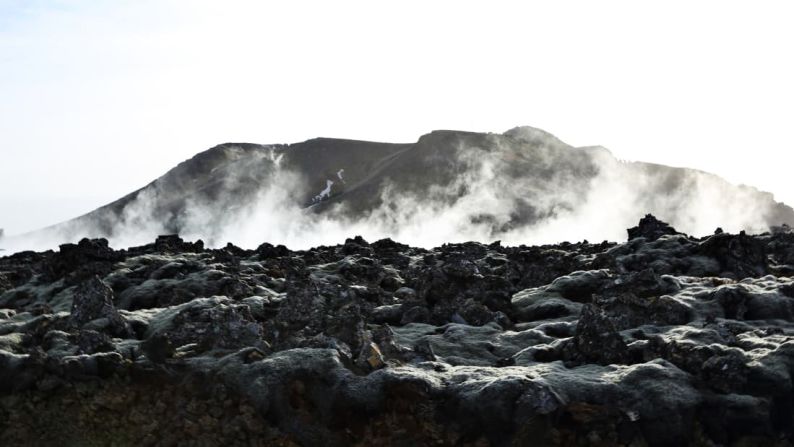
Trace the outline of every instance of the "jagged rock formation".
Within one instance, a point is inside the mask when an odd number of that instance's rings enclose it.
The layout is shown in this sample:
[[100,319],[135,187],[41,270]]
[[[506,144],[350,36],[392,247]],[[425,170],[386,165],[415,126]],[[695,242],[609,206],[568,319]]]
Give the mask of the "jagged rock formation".
[[172,236],[159,237],[154,244],[115,251],[104,240],[85,240],[55,252],[22,252],[0,259],[0,438],[9,445],[346,445],[790,445],[794,437],[794,279],[794,234],[786,228],[756,236],[721,233],[699,239],[685,235],[648,215],[625,243],[569,243],[531,247],[473,243],[449,244],[433,249],[414,248],[386,239],[370,243],[358,236],[339,245],[296,251],[266,243],[250,251],[232,245],[216,250]]
[[[412,144],[391,144],[324,138],[289,145],[223,144],[194,156],[139,190],[83,216],[33,234],[20,246],[27,250],[34,241],[55,240],[58,244],[88,236],[108,238],[124,247],[151,241],[157,234],[180,233],[202,239],[214,248],[231,240],[239,245],[258,244],[265,228],[270,239],[302,244],[308,234],[328,233],[328,221],[343,229],[357,223],[378,237],[399,235],[409,241],[416,236],[411,227],[432,225],[448,228],[427,246],[458,240],[506,240],[513,244],[525,243],[544,222],[556,227],[573,227],[591,234],[570,230],[563,238],[618,239],[624,228],[634,222],[636,209],[660,214],[685,231],[705,233],[720,224],[735,232],[745,229],[759,233],[782,223],[794,224],[794,210],[751,187],[732,185],[714,175],[694,170],[618,160],[601,147],[574,148],[538,128],[520,127],[501,134],[440,130],[424,135]],[[339,234],[312,239],[318,244],[335,243]],[[256,236],[249,240],[235,240],[248,231]],[[584,229],[576,223],[584,221],[592,224]],[[557,233],[548,242],[559,240]]]
[[665,222],[661,222],[652,215],[649,214],[640,220],[638,226],[628,229],[628,239],[632,240],[639,237],[643,237],[649,241],[654,241],[665,235],[670,235],[681,234]]

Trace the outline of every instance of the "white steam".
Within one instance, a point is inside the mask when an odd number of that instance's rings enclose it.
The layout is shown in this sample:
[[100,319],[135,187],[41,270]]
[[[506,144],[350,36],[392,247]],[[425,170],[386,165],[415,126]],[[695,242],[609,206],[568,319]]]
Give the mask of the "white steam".
[[[284,167],[274,149],[257,155],[263,163],[253,164],[240,153],[231,153],[242,161],[224,165],[223,182],[213,200],[189,198],[177,218],[181,236],[187,240],[203,239],[208,246],[222,246],[229,242],[250,249],[264,242],[286,245],[294,250],[339,243],[357,234],[371,241],[387,237],[413,246],[432,247],[448,242],[473,241],[490,242],[498,239],[507,245],[554,243],[564,241],[625,241],[625,229],[635,224],[648,211],[684,232],[695,235],[708,235],[718,226],[733,232],[745,229],[763,232],[767,227],[765,217],[772,200],[759,200],[761,194],[752,188],[736,187],[711,174],[683,170],[671,178],[660,178],[650,165],[621,162],[601,148],[563,149],[559,140],[530,129],[512,139],[496,136],[488,148],[461,145],[456,152],[457,161],[463,168],[451,184],[433,186],[420,194],[406,192],[391,182],[380,189],[383,206],[352,218],[343,201],[321,212],[304,207],[298,198],[306,192],[308,179]],[[16,238],[5,238],[0,244],[9,251],[48,249],[86,237],[105,236],[107,226],[112,227],[111,246],[120,248],[151,243],[157,235],[174,231],[162,220],[166,191],[156,184],[141,191],[109,224],[101,225],[82,222],[79,227],[63,225]],[[552,173],[540,179],[529,175],[505,175],[527,161],[529,147],[535,148],[531,160],[533,169]],[[244,201],[236,196],[243,187],[250,187],[251,166],[258,166],[264,179]],[[554,154],[560,150],[577,151],[573,168],[556,169]],[[333,180],[327,179],[325,188],[313,198],[315,203],[334,197]],[[335,172],[340,183],[351,183],[356,179],[343,179],[343,168]],[[515,150],[512,143],[520,142],[523,152]],[[592,177],[582,174],[594,166]],[[187,190],[198,185],[180,185]],[[520,224],[522,215],[529,223]]]

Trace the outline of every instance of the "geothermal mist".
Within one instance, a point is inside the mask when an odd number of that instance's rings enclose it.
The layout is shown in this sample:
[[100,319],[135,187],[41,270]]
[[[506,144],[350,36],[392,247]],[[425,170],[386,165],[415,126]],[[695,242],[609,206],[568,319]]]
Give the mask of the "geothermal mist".
[[[202,239],[209,246],[219,247],[229,242],[250,249],[266,241],[298,249],[337,244],[357,234],[371,241],[388,237],[414,246],[431,247],[450,242],[499,240],[509,245],[554,243],[564,241],[624,240],[626,228],[647,212],[653,213],[682,231],[695,235],[708,235],[719,225],[727,231],[765,231],[768,226],[765,216],[771,213],[769,202],[757,201],[759,192],[753,188],[733,186],[715,175],[687,169],[675,178],[676,188],[662,184],[652,173],[653,165],[620,162],[604,148],[571,148],[548,134],[533,128],[517,128],[508,133],[513,140],[495,137],[487,148],[461,143],[449,154],[456,162],[456,173],[451,183],[434,185],[421,193],[404,189],[386,179],[380,193],[381,206],[363,213],[348,213],[348,203],[341,201],[319,212],[300,198],[317,196],[318,191],[309,191],[307,174],[288,169],[282,159],[285,154],[274,147],[266,148],[253,159],[224,164],[223,180],[213,200],[188,198],[185,207],[176,218],[181,236],[189,240]],[[79,220],[25,235],[5,238],[0,245],[8,251],[49,249],[85,237],[109,237],[112,247],[121,248],[152,242],[157,235],[175,231],[155,211],[167,193],[156,182],[140,192],[109,225],[113,229]],[[544,173],[541,179],[515,171],[523,154],[505,141],[532,145],[532,170]],[[560,150],[580,151],[572,166],[560,169],[553,155]],[[238,193],[243,188],[255,188],[253,194],[241,198]],[[532,217],[527,225],[515,225],[517,217]],[[251,175],[265,179],[260,184],[251,184]],[[347,180],[340,175],[329,180],[342,184]],[[439,159],[435,163],[449,163],[449,159]],[[341,164],[333,172],[345,169]]]

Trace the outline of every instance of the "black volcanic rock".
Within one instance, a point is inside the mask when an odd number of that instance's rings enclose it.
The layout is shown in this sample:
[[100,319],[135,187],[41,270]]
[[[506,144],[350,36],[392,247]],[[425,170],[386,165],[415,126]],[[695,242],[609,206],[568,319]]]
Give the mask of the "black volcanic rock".
[[129,329],[126,322],[119,314],[114,304],[114,293],[99,277],[95,276],[80,284],[74,292],[69,320],[70,324],[75,327],[81,328],[88,323],[102,319],[106,321],[101,324],[112,334],[120,336],[128,335]]
[[[175,236],[160,237],[155,243],[116,252],[102,241],[86,241],[60,252],[26,253],[0,258],[0,277],[8,278],[0,293],[0,436],[8,445],[115,443],[141,445],[205,443],[216,445],[743,445],[786,445],[794,440],[791,382],[794,375],[794,281],[774,274],[790,268],[794,240],[787,231],[755,236],[725,233],[699,239],[671,232],[657,222],[642,236],[621,244],[566,243],[533,247],[467,242],[423,250],[386,239],[370,243],[357,236],[342,244],[299,251],[264,243],[255,251],[232,246],[209,250]],[[108,427],[119,427],[108,439]]]
[[111,271],[113,263],[119,260],[120,256],[113,250],[109,248],[107,239],[90,239],[84,238],[77,244],[64,244],[59,247],[59,251],[54,255],[49,263],[49,275],[53,278],[67,277],[68,281],[75,282],[92,277],[94,275],[105,275]]
[[156,252],[163,253],[173,252],[177,253],[186,252],[200,252],[204,250],[203,241],[200,240],[194,243],[187,243],[175,233],[171,235],[164,235],[158,236],[154,244],[154,249]]
[[[747,277],[764,276],[768,271],[768,260],[764,244],[742,232],[738,235],[722,234],[715,234],[701,244],[700,251],[704,254],[718,260],[723,271],[731,272],[738,280]],[[784,261],[790,261],[787,257]]]
[[588,304],[583,307],[577,326],[573,341],[577,353],[583,358],[585,363],[595,363],[604,365],[613,364],[625,364],[629,362],[629,351],[620,334],[605,313],[598,307]]
[[264,243],[257,247],[256,251],[262,259],[273,258],[278,258],[286,256],[289,254],[289,250],[283,245],[274,246],[268,243]]
[[638,226],[630,228],[627,231],[629,240],[631,240],[639,237],[643,237],[649,241],[653,241],[665,235],[671,235],[680,234],[668,224],[659,220],[651,214],[648,214],[640,220]]

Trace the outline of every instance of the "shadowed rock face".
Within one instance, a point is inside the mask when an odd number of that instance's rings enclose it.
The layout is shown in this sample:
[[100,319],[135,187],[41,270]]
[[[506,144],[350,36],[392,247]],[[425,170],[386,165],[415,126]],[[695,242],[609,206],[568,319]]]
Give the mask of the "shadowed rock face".
[[[85,215],[30,235],[64,242],[88,236],[125,241],[130,234],[145,235],[147,241],[164,232],[193,234],[216,246],[238,237],[240,232],[222,230],[248,221],[253,228],[279,227],[273,234],[282,235],[295,231],[291,226],[299,217],[307,232],[323,233],[328,228],[315,222],[335,222],[342,228],[364,222],[384,234],[397,234],[410,224],[421,226],[435,216],[435,225],[480,229],[475,235],[484,242],[499,239],[522,243],[540,224],[562,219],[571,226],[587,220],[594,228],[607,227],[591,236],[597,240],[618,238],[619,231],[634,220],[636,210],[646,210],[663,215],[684,230],[712,231],[711,222],[721,216],[731,222],[717,222],[730,228],[763,231],[773,225],[794,224],[794,209],[774,201],[772,195],[744,186],[734,186],[713,175],[693,170],[636,162],[619,162],[605,149],[597,147],[573,148],[540,129],[522,127],[500,134],[440,130],[429,133],[410,144],[392,144],[324,138],[288,145],[222,144],[192,157],[141,189]],[[286,217],[278,217],[286,208],[295,211]],[[658,228],[652,238],[669,233]],[[455,239],[472,238],[464,232]],[[570,233],[569,238],[584,236]]]
[[668,224],[660,221],[650,214],[649,214],[640,220],[639,225],[628,229],[628,239],[631,240],[639,237],[643,237],[650,241],[656,240],[665,235],[671,235],[680,234]]
[[54,252],[23,252],[0,260],[0,438],[11,445],[61,444],[72,445],[173,445],[190,442],[234,445],[788,445],[793,439],[794,283],[791,278],[794,235],[786,229],[755,236],[722,233],[699,239],[685,235],[648,215],[628,243],[568,243],[532,247],[474,243],[448,244],[432,249],[415,248],[386,239],[371,243],[358,236],[342,244],[299,251],[264,243],[254,251],[232,246],[211,250],[171,235],[145,246],[115,251],[102,240],[86,240]]

